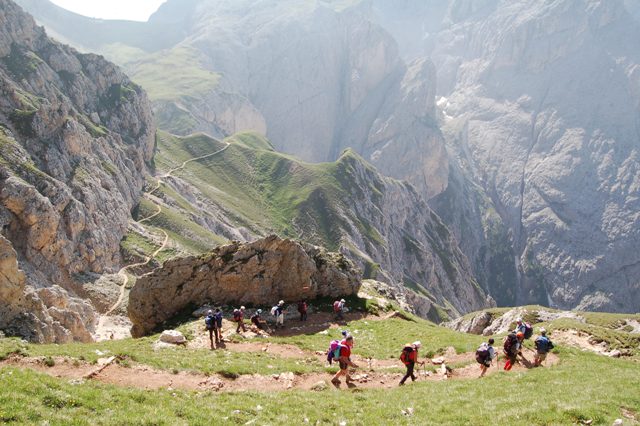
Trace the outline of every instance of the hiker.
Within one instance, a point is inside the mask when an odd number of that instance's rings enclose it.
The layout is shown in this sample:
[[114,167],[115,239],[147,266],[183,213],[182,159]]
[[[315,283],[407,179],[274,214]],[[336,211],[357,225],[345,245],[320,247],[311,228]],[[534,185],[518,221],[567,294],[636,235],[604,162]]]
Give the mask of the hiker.
[[220,308],[216,308],[214,313],[213,316],[215,320],[215,324],[214,331],[216,344],[222,343],[223,340],[222,335],[222,326],[223,314]]
[[258,330],[265,330],[268,328],[265,320],[261,318],[262,309],[259,309],[255,311],[255,312],[250,318],[251,323],[255,325],[255,328],[256,326]]
[[414,374],[414,368],[416,363],[424,366],[424,361],[418,361],[418,349],[422,346],[420,341],[413,342],[415,343],[405,345],[402,351],[400,356],[400,360],[406,365],[407,371],[405,375],[401,380],[399,384],[400,386],[404,385],[407,378],[411,377],[412,381],[416,381],[416,377]]
[[351,353],[351,349],[353,346],[353,336],[348,335],[345,339],[340,342],[338,350],[339,350],[339,358],[338,356],[339,366],[340,370],[335,374],[331,381],[335,385],[340,385],[340,376],[345,376],[345,381],[348,385],[353,382],[352,378],[350,376],[348,371],[349,367],[358,368],[356,364],[351,361],[350,357]]
[[240,333],[240,332],[241,327],[243,332],[246,332],[246,328],[244,324],[244,318],[245,306],[241,306],[240,309],[235,309],[233,312],[233,320],[238,323],[237,324],[236,333]]
[[549,351],[554,348],[554,346],[550,339],[546,336],[546,332],[545,328],[540,328],[540,336],[536,338],[535,342],[536,354],[534,358],[534,366],[538,368],[546,358]]
[[307,319],[307,314],[308,306],[307,301],[303,299],[298,302],[297,309],[300,314],[300,321],[306,321]]
[[494,342],[495,342],[493,338],[489,338],[488,342],[483,342],[477,350],[476,353],[476,361],[480,364],[481,372],[479,377],[483,377],[490,366],[493,359],[497,357],[497,353],[495,351],[493,347]]
[[522,318],[517,318],[516,325],[515,329],[514,330],[515,333],[522,332],[524,336],[524,334],[526,330],[526,326],[524,323]]
[[276,329],[279,327],[284,328],[284,301],[280,300],[277,305],[272,308],[271,312],[276,318]]
[[336,320],[343,320],[344,318],[343,313],[344,315],[345,307],[345,303],[346,303],[345,299],[339,299],[341,300],[336,300],[333,305],[333,309],[336,316]]
[[215,334],[215,339],[217,344],[217,339],[216,324],[214,315],[212,310],[208,310],[205,319],[205,325],[206,329],[209,333],[210,345],[211,350],[215,349],[214,342],[214,332]]
[[524,334],[521,332],[510,332],[505,338],[503,347],[503,351],[505,355],[508,359],[505,363],[504,370],[509,371],[516,362],[516,356],[520,353],[521,349],[522,342],[524,338]]

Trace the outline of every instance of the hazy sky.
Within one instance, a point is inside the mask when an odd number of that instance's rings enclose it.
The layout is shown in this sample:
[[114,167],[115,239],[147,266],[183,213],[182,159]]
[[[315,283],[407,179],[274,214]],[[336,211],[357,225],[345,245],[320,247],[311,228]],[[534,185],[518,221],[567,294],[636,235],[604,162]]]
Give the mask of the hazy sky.
[[85,16],[107,19],[122,19],[142,21],[146,21],[151,14],[157,10],[160,5],[167,0],[50,0],[54,3],[66,9]]

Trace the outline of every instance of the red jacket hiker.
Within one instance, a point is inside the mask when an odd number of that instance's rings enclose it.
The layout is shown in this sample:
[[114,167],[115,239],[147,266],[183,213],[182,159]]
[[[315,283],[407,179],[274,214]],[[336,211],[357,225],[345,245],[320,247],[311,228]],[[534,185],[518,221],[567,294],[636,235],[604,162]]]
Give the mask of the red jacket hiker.
[[405,382],[410,376],[413,382],[416,380],[416,376],[414,374],[414,368],[416,363],[418,363],[418,350],[421,346],[421,341],[417,341],[412,344],[408,344],[404,347],[400,358],[407,368],[407,372],[400,382],[400,385],[404,385]]

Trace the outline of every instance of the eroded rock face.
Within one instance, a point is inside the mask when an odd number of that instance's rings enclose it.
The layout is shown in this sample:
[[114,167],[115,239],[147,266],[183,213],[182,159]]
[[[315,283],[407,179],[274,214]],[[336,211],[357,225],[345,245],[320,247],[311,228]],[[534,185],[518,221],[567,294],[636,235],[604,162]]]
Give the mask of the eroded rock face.
[[303,297],[310,299],[325,296],[339,296],[357,293],[360,283],[360,273],[347,258],[339,254],[327,252],[321,248],[271,236],[251,243],[236,243],[220,247],[209,253],[201,256],[169,260],[160,268],[138,279],[129,296],[128,313],[133,324],[132,335],[137,337],[147,334],[158,325],[192,303],[199,305],[210,302],[218,304],[233,303],[260,306],[271,305],[279,300],[296,301]]
[[137,201],[143,182],[143,171],[152,154],[154,129],[149,104],[143,92],[114,65],[95,55],[84,55],[48,39],[43,29],[11,1],[1,0],[0,6],[0,222],[2,235],[16,252],[19,266],[25,273],[24,286],[14,288],[11,293],[21,293],[18,314],[22,325],[32,321],[32,326],[11,325],[10,331],[37,341],[89,340],[96,313],[91,304],[81,299],[87,296],[73,275],[83,272],[103,273],[115,270],[119,263],[119,241],[126,230],[130,210]]
[[451,25],[439,34],[439,44],[432,56],[440,75],[451,76],[438,90],[447,98],[444,108],[449,120],[446,125],[459,129],[457,141],[473,178],[485,189],[508,228],[517,268],[515,304],[541,303],[564,308],[613,311],[634,311],[640,303],[638,288],[640,272],[640,205],[637,195],[640,183],[638,119],[640,112],[640,55],[637,48],[640,31],[637,19],[623,2],[561,1],[542,7],[541,2],[494,2],[481,12],[461,2],[450,8]]

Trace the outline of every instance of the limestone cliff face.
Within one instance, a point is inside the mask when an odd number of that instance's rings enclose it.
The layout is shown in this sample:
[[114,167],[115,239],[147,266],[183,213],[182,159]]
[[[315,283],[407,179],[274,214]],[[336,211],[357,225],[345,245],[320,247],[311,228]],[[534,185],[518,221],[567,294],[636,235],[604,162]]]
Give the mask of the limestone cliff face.
[[259,306],[271,306],[281,299],[294,303],[302,297],[310,299],[325,296],[335,297],[357,293],[360,286],[360,273],[349,260],[342,255],[328,252],[318,247],[270,236],[250,243],[236,243],[219,247],[212,252],[198,257],[190,257],[168,261],[160,268],[138,279],[130,294],[128,312],[133,324],[132,336],[142,336],[189,305],[210,302],[218,304],[232,303]]
[[[94,55],[84,55],[48,39],[43,29],[11,1],[1,0],[0,5],[0,142],[0,222],[4,239],[15,249],[19,266],[27,276],[21,291],[32,303],[33,310],[25,309],[30,321],[38,324],[29,338],[41,341],[89,340],[96,312],[89,303],[78,298],[85,297],[82,287],[73,276],[80,273],[113,271],[119,265],[119,242],[126,229],[130,210],[138,200],[143,181],[143,171],[152,154],[154,129],[149,105],[144,93],[115,66]],[[29,329],[16,323],[8,326],[12,331]],[[28,321],[18,314],[14,321]]]
[[458,149],[470,166],[466,169],[487,193],[508,228],[518,274],[515,304],[539,302],[560,307],[630,312],[639,305],[638,280],[640,273],[639,241],[640,221],[637,193],[640,181],[638,117],[640,113],[639,69],[640,57],[637,46],[640,33],[637,19],[623,2],[561,1],[542,7],[538,3],[490,1],[479,11],[466,2],[452,4],[449,15],[451,25],[439,34],[440,45],[432,52],[439,74],[455,76],[437,90],[448,98],[442,102],[448,120],[446,125],[456,129]]
[[638,88],[639,50],[638,2],[574,0],[543,2],[487,0],[466,0],[407,2],[401,8],[381,0],[372,0],[377,13],[374,19],[394,36],[405,58],[427,56],[435,63],[441,128],[447,141],[450,158],[456,158],[446,191],[429,201],[455,232],[481,283],[503,305],[542,303],[564,308],[633,311],[638,304],[638,223],[636,191],[638,179],[638,119],[640,100]]
[[[113,50],[113,42],[143,48],[148,52],[156,50],[139,43],[140,38],[151,38],[170,10],[181,9],[176,19],[182,19],[180,46],[188,46],[197,52],[204,68],[221,76],[215,88],[199,95],[154,100],[154,110],[161,128],[181,136],[199,130],[220,137],[243,131],[256,131],[268,136],[278,150],[312,162],[334,161],[345,148],[353,148],[383,173],[396,178],[408,180],[428,198],[440,193],[447,186],[448,160],[443,140],[435,120],[434,97],[436,86],[435,69],[430,60],[422,59],[406,64],[399,55],[397,45],[389,33],[371,19],[372,9],[366,2],[340,6],[328,2],[268,1],[258,9],[251,0],[196,0],[186,3],[182,0],[170,0],[147,22],[117,33],[114,21],[99,25],[89,19],[65,13],[44,0],[20,0],[42,22],[57,33],[81,46],[95,50]],[[164,40],[178,35],[171,26]],[[76,27],[85,28],[84,37],[77,36]],[[165,54],[170,57],[174,52],[168,49]]]
[[[372,275],[376,278],[397,285],[405,285],[414,291],[413,300],[423,316],[436,320],[442,319],[436,312],[436,305],[453,317],[465,312],[476,310],[478,306],[493,306],[493,302],[480,287],[473,276],[468,260],[458,246],[456,239],[446,226],[411,185],[384,177],[355,156],[343,155],[338,163],[349,183],[345,203],[352,211],[344,210],[345,234],[341,246],[361,263],[364,270],[378,265],[387,277]],[[369,232],[365,232],[352,221],[355,216],[370,226]]]

